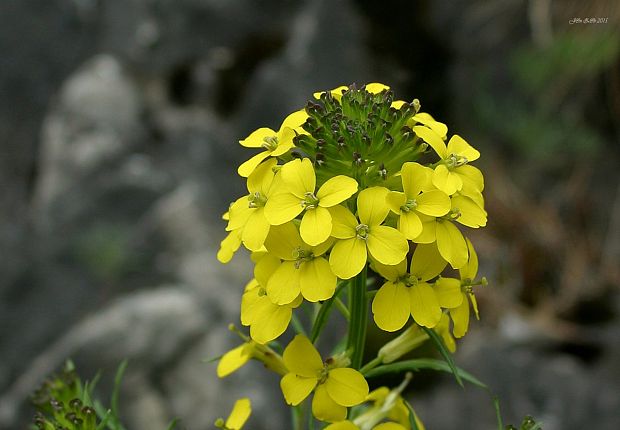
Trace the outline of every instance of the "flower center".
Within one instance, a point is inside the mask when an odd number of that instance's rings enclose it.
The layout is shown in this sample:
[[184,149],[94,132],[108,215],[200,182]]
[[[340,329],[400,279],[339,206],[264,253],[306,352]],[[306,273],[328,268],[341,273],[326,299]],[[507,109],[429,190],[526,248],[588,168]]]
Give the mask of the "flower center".
[[466,164],[468,163],[468,159],[466,157],[457,155],[455,154],[450,154],[450,156],[445,160],[445,164],[448,169],[452,169]]
[[299,269],[304,262],[311,261],[314,257],[312,251],[307,250],[300,247],[296,247],[292,252],[292,256],[295,261],[294,265],[296,269]]
[[407,213],[413,210],[417,207],[417,201],[414,199],[408,199],[405,204],[400,207],[401,211]]
[[359,224],[355,229],[356,231],[357,237],[365,241],[368,237],[369,232],[369,228],[367,225],[363,224]]
[[419,281],[418,277],[414,275],[408,273],[399,278],[399,281],[403,282],[407,287],[412,287],[417,285]]
[[265,149],[271,151],[275,150],[276,149],[278,145],[278,141],[277,136],[268,136],[263,139],[263,143],[261,146]]
[[305,209],[314,209],[318,206],[319,202],[319,199],[311,192],[307,192],[304,194],[304,198],[301,202],[302,207]]
[[248,207],[251,208],[257,208],[265,206],[267,199],[267,198],[257,191],[249,195],[248,198],[249,202]]

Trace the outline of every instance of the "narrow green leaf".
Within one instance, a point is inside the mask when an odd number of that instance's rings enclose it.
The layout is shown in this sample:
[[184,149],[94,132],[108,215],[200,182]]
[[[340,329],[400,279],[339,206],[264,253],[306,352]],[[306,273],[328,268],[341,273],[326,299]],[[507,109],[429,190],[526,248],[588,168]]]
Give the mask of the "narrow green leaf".
[[119,366],[116,373],[114,381],[114,386],[111,398],[111,405],[112,417],[113,423],[116,428],[120,430],[124,429],[118,418],[118,404],[120,391],[120,387],[122,380],[124,374],[128,365],[128,360],[124,359]]
[[456,373],[459,378],[479,387],[484,389],[488,389],[487,385],[482,382],[474,376],[464,370],[457,367],[453,369],[444,361],[436,359],[413,359],[400,362],[382,365],[370,370],[363,375],[367,378],[378,377],[386,374],[399,373],[410,371],[417,371],[429,369],[450,373]]
[[170,423],[167,428],[166,430],[174,430],[176,427],[179,420],[178,418],[174,418]]
[[220,355],[212,358],[206,358],[201,360],[202,364],[203,363],[209,364],[220,360],[223,356],[223,354]]
[[497,420],[498,424],[498,430],[504,430],[504,426],[502,418],[500,408],[499,399],[496,395],[493,398],[493,403],[496,413]]
[[425,327],[421,327],[427,334],[433,342],[436,347],[449,366],[458,384],[463,388],[463,383],[459,375],[451,354],[446,347],[441,337],[433,330]]
[[415,413],[412,407],[408,401],[403,399],[409,413],[409,421],[411,429],[412,430],[420,430],[415,419]]

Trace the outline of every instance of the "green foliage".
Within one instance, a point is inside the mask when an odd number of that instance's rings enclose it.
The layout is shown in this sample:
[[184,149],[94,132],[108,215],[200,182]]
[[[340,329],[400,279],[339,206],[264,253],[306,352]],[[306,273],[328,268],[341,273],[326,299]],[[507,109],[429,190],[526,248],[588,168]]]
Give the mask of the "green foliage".
[[506,430],[542,430],[542,424],[540,423],[535,422],[535,420],[530,416],[526,416],[523,420],[519,428],[517,428],[511,425],[506,426]]

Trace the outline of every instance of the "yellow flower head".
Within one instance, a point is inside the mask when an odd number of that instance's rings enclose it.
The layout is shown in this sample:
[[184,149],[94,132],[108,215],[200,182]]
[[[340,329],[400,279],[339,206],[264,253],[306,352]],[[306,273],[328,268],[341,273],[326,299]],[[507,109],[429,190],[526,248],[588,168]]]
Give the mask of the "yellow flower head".
[[352,368],[340,367],[330,359],[324,363],[318,352],[307,338],[298,334],[286,348],[283,355],[284,362],[289,371],[281,380],[281,388],[287,404],[298,405],[314,391],[312,406],[313,415],[319,420],[332,422],[345,420],[347,408],[362,403],[368,394],[369,390],[368,385],[362,374]]

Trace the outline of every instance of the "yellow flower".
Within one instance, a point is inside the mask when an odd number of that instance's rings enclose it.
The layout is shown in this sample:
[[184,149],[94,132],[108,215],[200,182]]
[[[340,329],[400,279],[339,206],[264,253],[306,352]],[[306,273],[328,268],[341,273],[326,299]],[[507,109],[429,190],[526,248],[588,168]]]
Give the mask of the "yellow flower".
[[437,276],[445,268],[446,262],[440,255],[435,244],[426,245],[420,244],[415,249],[408,273],[406,260],[401,261],[397,266],[387,266],[375,263],[372,267],[388,281],[378,291],[373,300],[372,309],[375,321],[378,327],[386,331],[395,331],[401,329],[406,323],[411,315],[418,325],[433,328],[439,321],[442,314],[436,292],[427,281]]
[[224,430],[240,430],[244,425],[248,419],[251,413],[251,403],[249,398],[243,398],[236,401],[233,407],[233,409],[225,423],[224,423],[222,419],[218,419],[215,424],[215,426]]
[[480,157],[480,153],[468,144],[464,139],[457,135],[452,136],[447,146],[437,132],[430,128],[418,125],[413,127],[414,132],[423,140],[430,145],[441,158],[441,162],[435,167],[432,178],[433,184],[439,189],[450,195],[462,189],[464,180],[469,181],[477,191],[482,191],[483,185],[482,181],[480,180],[482,176],[476,168],[467,164],[472,161],[474,161]]
[[389,213],[389,208],[386,203],[386,196],[389,191],[383,187],[371,187],[360,192],[357,199],[357,204],[359,221],[350,211],[343,206],[336,206],[330,209],[333,219],[332,236],[338,239],[331,251],[329,261],[333,272],[341,279],[349,279],[360,273],[365,266],[368,258],[368,252],[377,261],[386,265],[395,265],[402,261],[408,252],[409,246],[405,237],[397,230],[391,227],[381,225]]
[[448,213],[451,207],[450,198],[442,191],[434,188],[431,182],[432,170],[417,163],[405,163],[402,168],[401,173],[403,192],[392,191],[387,195],[386,200],[391,210],[399,215],[398,228],[408,240],[414,240],[422,231],[422,224],[419,214],[423,214],[435,217],[440,217]]
[[280,176],[273,172],[278,160],[271,159],[258,166],[249,176],[247,182],[247,187],[249,194],[238,199],[232,204],[229,210],[229,214],[230,220],[227,227],[228,231],[240,230],[242,243],[251,251],[258,251],[262,247],[270,228],[270,224],[265,216],[264,208],[269,199],[279,187],[280,181]]
[[358,184],[354,179],[343,175],[339,175],[329,179],[321,186],[315,194],[316,178],[312,162],[308,159],[296,159],[284,165],[281,170],[283,185],[283,191],[276,194],[268,200],[265,209],[265,214],[270,224],[279,225],[292,220],[304,211],[301,222],[300,229],[301,236],[306,243],[313,246],[318,245],[328,239],[332,230],[332,217],[328,208],[339,204],[357,192]]
[[467,240],[469,252],[469,258],[468,262],[463,268],[459,270],[460,278],[460,283],[463,299],[461,305],[455,308],[450,310],[450,316],[454,324],[453,333],[455,337],[460,338],[464,336],[468,330],[470,314],[470,302],[477,320],[479,317],[477,302],[472,290],[472,284],[476,278],[478,270],[478,260],[477,255],[471,242]]
[[368,385],[362,374],[351,368],[341,367],[332,359],[324,364],[318,352],[307,338],[301,335],[297,335],[286,348],[283,355],[284,362],[290,372],[282,378],[280,385],[287,404],[295,406],[299,404],[314,391],[312,406],[313,414],[318,420],[332,422],[341,421],[346,418],[347,408],[362,403],[368,394]]
[[283,305],[293,302],[300,294],[307,300],[313,302],[326,300],[333,296],[338,278],[333,274],[327,259],[322,256],[331,247],[332,240],[328,240],[317,246],[310,246],[303,242],[297,228],[292,221],[279,226],[272,226],[270,233],[265,242],[265,246],[270,253],[277,258],[277,262],[271,263],[277,266],[266,282],[266,291],[269,298],[274,304]]
[[[299,306],[303,300],[300,294],[291,304],[281,305],[273,304],[266,294],[265,288],[254,278],[247,286],[241,300],[241,323],[245,326],[250,326],[250,337],[258,343],[263,344],[270,342],[280,336],[287,328],[292,317],[293,309]],[[255,272],[269,270],[273,272],[281,260],[268,255],[259,261],[255,268]],[[272,266],[266,270],[265,266]]]
[[[484,200],[478,201],[478,202],[471,198],[460,193],[456,193],[451,198],[451,217],[457,222],[471,228],[477,228],[486,226],[487,220],[487,213],[480,204],[480,201],[484,206]],[[482,199],[482,195],[480,193],[480,199]]]
[[419,112],[412,117],[408,122],[409,127],[414,127],[418,123],[429,128],[438,136],[443,140],[445,140],[447,136],[448,128],[445,124],[437,121],[429,114],[423,112]]
[[[348,90],[350,88],[347,86],[340,86],[328,92],[338,101],[340,101],[342,97],[343,92]],[[323,92],[317,92],[313,93],[314,98],[319,99],[320,99],[321,95],[325,93],[325,91],[321,91]]]
[[306,120],[308,116],[305,110],[299,110],[291,114],[286,118],[277,132],[269,128],[260,128],[252,133],[245,139],[239,142],[243,147],[258,148],[262,148],[265,150],[259,153],[240,165],[238,169],[238,174],[243,177],[248,177],[263,160],[270,156],[276,157],[284,154],[293,148],[293,138],[297,135],[296,130],[301,131],[300,127]]

